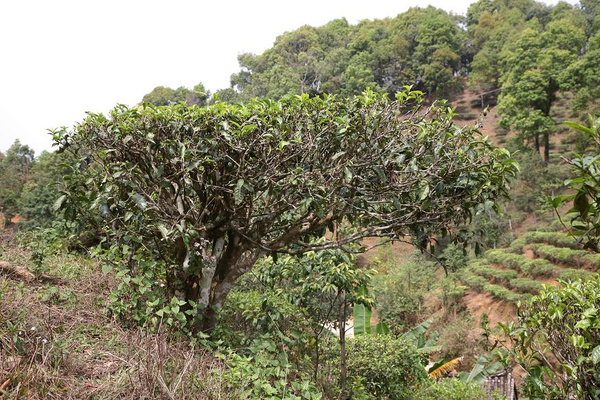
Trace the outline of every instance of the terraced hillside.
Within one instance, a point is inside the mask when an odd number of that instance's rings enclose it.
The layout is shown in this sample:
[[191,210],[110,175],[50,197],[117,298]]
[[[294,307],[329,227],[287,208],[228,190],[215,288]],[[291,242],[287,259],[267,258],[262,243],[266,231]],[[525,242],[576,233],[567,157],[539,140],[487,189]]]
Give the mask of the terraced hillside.
[[[466,293],[464,301],[474,315],[488,312],[492,303],[504,303],[508,307],[514,309],[517,303],[535,294],[541,289],[543,284],[556,284],[559,279],[568,280],[589,276],[600,269],[600,254],[591,253],[581,248],[580,244],[565,232],[529,232],[514,240],[508,248],[488,250],[483,257],[472,260],[467,267],[459,273],[457,279],[470,289]],[[487,307],[479,306],[483,298],[487,300]],[[517,312],[507,312],[515,316]]]

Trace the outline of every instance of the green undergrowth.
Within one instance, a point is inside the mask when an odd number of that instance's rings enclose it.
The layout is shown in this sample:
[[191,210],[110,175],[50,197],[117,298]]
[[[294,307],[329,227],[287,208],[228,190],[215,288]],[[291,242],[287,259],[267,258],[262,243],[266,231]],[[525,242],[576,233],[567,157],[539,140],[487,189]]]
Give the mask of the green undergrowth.
[[[221,376],[225,368],[225,361],[215,357],[213,353],[195,343],[174,338],[161,332],[153,334],[141,329],[123,329],[106,310],[108,294],[115,284],[112,277],[101,272],[98,264],[87,257],[75,254],[47,253],[41,261],[34,281],[24,280],[16,276],[0,274],[0,370],[2,374],[0,399],[161,399],[234,398],[224,391]],[[4,248],[0,259],[14,266],[25,266],[33,271],[30,250]]]
[[550,261],[576,267],[590,266],[588,267],[595,270],[600,267],[600,254],[593,254],[586,250],[582,250],[565,247],[558,247],[553,245],[542,243],[533,243],[529,246],[537,257],[545,258]]
[[523,247],[528,244],[535,243],[544,243],[559,247],[565,247],[573,249],[577,249],[581,247],[577,240],[567,233],[561,232],[546,232],[536,231],[534,232],[528,232],[516,239],[512,241],[506,250],[507,252],[519,254],[523,252]]
[[[497,299],[513,303],[526,299],[532,295],[539,293],[543,287],[542,279],[555,279],[572,280],[589,277],[595,274],[589,270],[597,270],[600,266],[600,255],[581,249],[579,244],[569,234],[561,232],[529,232],[516,239],[506,249],[496,249],[488,250],[483,257],[471,260],[466,268],[457,275],[457,279],[473,290],[480,292],[487,292]],[[523,254],[525,246],[529,247],[536,258],[532,259]]]

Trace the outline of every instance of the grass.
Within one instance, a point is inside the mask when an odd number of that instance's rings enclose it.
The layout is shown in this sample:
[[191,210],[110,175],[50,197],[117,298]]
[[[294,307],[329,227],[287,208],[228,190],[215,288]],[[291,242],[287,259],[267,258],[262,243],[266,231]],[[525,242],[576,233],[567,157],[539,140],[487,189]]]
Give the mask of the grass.
[[[140,329],[124,330],[106,313],[104,306],[110,290],[115,283],[109,275],[102,274],[98,265],[87,258],[75,255],[57,255],[46,257],[44,273],[57,277],[56,282],[33,281],[27,283],[0,275],[0,397],[8,399],[26,398],[31,399],[195,399],[235,398],[235,393],[222,393],[220,377],[225,369],[223,360],[213,356],[212,352],[162,333],[150,334]],[[28,253],[21,250],[4,250],[1,256],[3,260],[26,265]]]

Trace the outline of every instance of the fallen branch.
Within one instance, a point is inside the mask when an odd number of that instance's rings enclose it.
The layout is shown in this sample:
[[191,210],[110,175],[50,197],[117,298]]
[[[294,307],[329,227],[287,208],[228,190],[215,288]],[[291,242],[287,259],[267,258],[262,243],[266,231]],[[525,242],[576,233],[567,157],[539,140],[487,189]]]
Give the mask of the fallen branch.
[[33,273],[26,268],[21,266],[13,265],[9,263],[4,261],[0,261],[0,273],[6,275],[29,282],[34,281],[36,277]]
[[28,282],[32,282],[36,280],[43,282],[49,282],[58,285],[64,284],[65,283],[62,279],[48,275],[44,273],[35,274],[30,271],[25,267],[14,265],[8,262],[0,261],[0,275],[6,275],[10,277]]

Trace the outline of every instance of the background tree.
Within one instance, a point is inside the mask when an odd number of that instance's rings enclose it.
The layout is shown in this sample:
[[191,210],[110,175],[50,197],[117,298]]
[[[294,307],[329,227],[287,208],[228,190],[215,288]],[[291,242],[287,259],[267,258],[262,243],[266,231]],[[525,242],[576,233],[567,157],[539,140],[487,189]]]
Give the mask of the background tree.
[[576,60],[584,44],[584,29],[573,24],[572,18],[549,21],[544,30],[537,20],[530,21],[528,28],[523,31],[515,43],[505,46],[502,53],[503,73],[501,80],[504,89],[499,97],[499,109],[502,114],[501,125],[519,130],[525,140],[533,141],[535,150],[540,150],[540,134],[543,138],[544,150],[544,160],[548,163],[550,148],[550,134],[556,129],[550,113],[552,106],[557,99],[557,93],[560,88],[559,75]]
[[206,89],[202,83],[199,83],[191,90],[182,86],[175,89],[162,86],[157,86],[149,93],[143,96],[142,102],[150,103],[159,106],[163,105],[176,104],[180,102],[184,102],[188,105],[197,105],[202,106],[206,105],[208,99],[211,93]]
[[41,226],[46,225],[61,219],[56,213],[54,209],[54,204],[60,196],[59,185],[65,176],[71,171],[70,167],[74,162],[69,153],[45,152],[44,150],[32,165],[30,171],[30,178],[24,186],[19,199],[19,206],[20,212],[25,219],[25,223],[28,227]]
[[7,151],[5,156],[0,160],[0,212],[3,212],[9,221],[13,216],[19,212],[19,198],[26,183],[30,178],[31,167],[35,160],[34,151],[26,145],[22,145],[18,138]]
[[243,54],[238,57],[241,71],[231,76],[231,86],[244,98],[279,98],[287,94],[318,93],[340,94],[347,96],[358,94],[367,88],[392,95],[407,85],[412,85],[415,89],[426,90],[434,97],[445,95],[458,83],[456,77],[471,60],[462,49],[468,35],[461,27],[461,19],[433,7],[413,8],[393,19],[363,21],[351,27],[345,19],[335,20],[319,28],[305,26],[279,36],[272,47],[260,55]]

